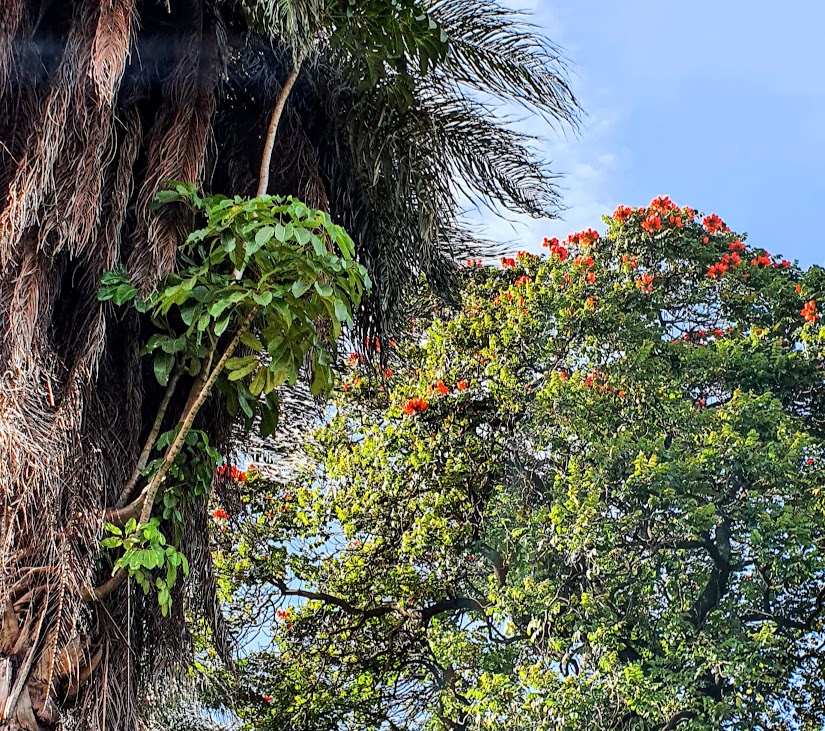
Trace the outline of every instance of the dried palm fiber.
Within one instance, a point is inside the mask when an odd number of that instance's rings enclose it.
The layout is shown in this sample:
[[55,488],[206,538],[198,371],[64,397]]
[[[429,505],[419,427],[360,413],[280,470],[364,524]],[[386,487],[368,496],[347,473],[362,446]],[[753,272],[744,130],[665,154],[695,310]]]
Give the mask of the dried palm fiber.
[[14,72],[17,50],[14,39],[18,36],[18,30],[23,23],[26,6],[25,0],[0,0],[0,95],[4,94]]
[[53,232],[52,252],[66,245],[73,256],[79,254],[96,241],[94,231],[99,222],[102,207],[100,195],[106,166],[114,154],[116,137],[113,133],[114,115],[113,101],[114,87],[121,79],[129,53],[132,26],[135,20],[134,0],[101,1],[99,8],[90,7],[85,23],[97,26],[88,51],[88,64],[84,84],[76,89],[77,97],[72,105],[73,115],[67,120],[61,155],[73,160],[73,166],[57,165],[54,172],[55,198],[41,227],[41,236],[48,237]]
[[[49,90],[42,102],[42,111],[38,114],[39,124],[33,127],[24,153],[17,164],[15,174],[6,196],[5,206],[0,214],[0,268],[5,268],[18,252],[20,240],[26,228],[34,223],[46,198],[54,189],[54,168],[63,148],[69,121],[76,116],[83,116],[82,107],[78,109],[78,102],[82,102],[86,81],[86,72],[89,67],[94,36],[97,7],[87,3],[76,3],[73,8],[73,16],[61,61]],[[38,247],[46,248],[46,240],[40,237]]]
[[225,58],[225,36],[217,16],[198,2],[191,2],[190,7],[191,18],[185,32],[174,34],[176,68],[163,88],[163,102],[148,137],[146,176],[138,193],[138,220],[133,236],[133,249],[129,259],[129,269],[136,283],[145,289],[153,288],[158,278],[173,268],[177,245],[187,234],[187,220],[178,208],[166,207],[155,215],[150,215],[149,204],[164,183],[171,180],[201,182],[205,157],[210,140],[212,117],[215,110],[215,96]]
[[[178,616],[164,621],[153,605],[125,586],[98,607],[79,600],[80,588],[105,581],[107,569],[96,570],[103,508],[112,502],[134,463],[149,407],[137,346],[140,331],[133,316],[124,320],[95,300],[101,271],[123,261],[124,230],[148,216],[143,208],[161,180],[171,177],[192,179],[202,166],[221,61],[221,27],[212,4],[192,3],[198,17],[196,32],[190,32],[165,85],[180,108],[156,111],[149,141],[141,142],[147,115],[145,100],[152,92],[136,68],[125,95],[120,94],[135,24],[135,8],[130,2],[72,2],[65,43],[53,74],[44,79],[21,72],[12,91],[0,97],[0,129],[4,131],[1,181],[6,182],[0,220],[0,255],[3,267],[0,283],[0,498],[4,512],[0,516],[0,607],[5,608],[0,633],[0,712],[9,728],[52,727],[61,718],[83,728],[134,728],[138,722],[138,693],[157,678],[164,649],[181,649],[182,596],[177,598]],[[145,167],[155,173],[159,160],[167,166],[144,185],[143,199],[130,202],[142,151],[147,149]],[[177,241],[169,241],[146,281],[158,281],[164,256],[168,268]],[[191,591],[193,603],[207,603],[216,631],[221,625],[208,591]],[[202,546],[190,560],[201,578],[211,576]],[[190,105],[195,121],[183,117],[182,105]]]

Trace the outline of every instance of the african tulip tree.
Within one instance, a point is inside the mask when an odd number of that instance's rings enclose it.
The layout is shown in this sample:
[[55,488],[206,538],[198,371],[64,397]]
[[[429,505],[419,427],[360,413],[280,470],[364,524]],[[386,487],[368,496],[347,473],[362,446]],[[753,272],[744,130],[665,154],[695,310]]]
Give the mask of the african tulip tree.
[[825,627],[825,526],[820,493],[825,473],[825,326],[825,270],[798,266],[747,244],[714,215],[704,217],[663,197],[644,208],[619,207],[607,221],[606,236],[591,230],[546,243],[548,257],[520,253],[495,268],[468,261],[458,308],[437,307],[410,326],[410,337],[396,347],[381,341],[381,367],[372,371],[353,354],[332,415],[307,447],[308,471],[285,485],[252,471],[239,486],[249,512],[241,523],[215,518],[224,588],[236,598],[235,621],[263,616],[273,642],[249,653],[241,668],[242,717],[248,729],[693,729],[819,729],[825,721],[822,638]]

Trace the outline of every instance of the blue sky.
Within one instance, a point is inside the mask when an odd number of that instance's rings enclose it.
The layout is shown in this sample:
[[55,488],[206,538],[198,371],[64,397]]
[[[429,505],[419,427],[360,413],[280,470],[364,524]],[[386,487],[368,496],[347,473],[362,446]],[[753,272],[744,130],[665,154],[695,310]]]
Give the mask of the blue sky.
[[639,0],[508,0],[508,6],[532,10],[535,22],[562,48],[570,63],[570,84],[587,113],[580,133],[563,139],[544,128],[537,119],[526,123],[529,130],[546,137],[545,150],[555,169],[564,174],[565,221],[535,221],[517,226],[487,220],[493,239],[519,241],[519,248],[537,249],[542,236],[562,235],[600,223],[600,216],[613,210],[617,204],[644,205],[657,195],[670,195],[676,203],[719,214],[736,232],[747,232],[749,243],[798,260],[804,265],[825,263],[825,244],[819,240],[819,212],[825,202],[825,42],[820,35],[825,24],[825,3],[811,0],[776,2],[729,0],[678,2]]

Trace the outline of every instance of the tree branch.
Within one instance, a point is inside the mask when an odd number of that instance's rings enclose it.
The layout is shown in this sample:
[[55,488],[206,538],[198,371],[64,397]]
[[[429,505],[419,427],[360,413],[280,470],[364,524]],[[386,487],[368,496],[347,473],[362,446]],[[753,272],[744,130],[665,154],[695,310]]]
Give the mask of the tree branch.
[[88,602],[102,601],[106,597],[117,589],[121,585],[128,575],[128,572],[119,567],[114,573],[110,579],[102,585],[98,587],[85,587],[80,590],[79,594],[81,599]]
[[459,610],[484,612],[486,607],[480,601],[467,597],[457,597],[444,599],[421,609],[409,608],[398,602],[389,602],[367,609],[357,607],[340,597],[326,593],[299,589],[290,589],[283,580],[275,578],[274,582],[283,596],[295,596],[336,606],[347,613],[365,618],[381,617],[396,612],[407,618],[422,620],[426,624],[435,616],[442,613]]
[[204,403],[227,361],[232,355],[239,344],[242,336],[246,333],[259,309],[259,305],[255,305],[242,322],[232,340],[195,397],[182,421],[177,436],[165,453],[163,462],[147,487],[145,493],[145,500],[140,515],[139,524],[145,524],[149,520],[153,506],[155,497],[161,484],[178,454],[182,448],[186,437],[200,408]]
[[704,622],[708,614],[715,608],[727,589],[727,584],[731,573],[730,556],[731,551],[730,536],[730,521],[726,517],[717,527],[713,541],[707,541],[706,547],[714,563],[713,569],[704,589],[687,615],[688,620],[698,629]]
[[160,431],[161,426],[181,373],[180,368],[175,368],[169,379],[165,392],[158,408],[158,412],[131,477],[122,490],[115,504],[116,509],[126,505],[129,501],[142,472],[145,468]]
[[259,172],[259,181],[256,196],[261,197],[267,193],[269,181],[271,161],[274,144],[280,120],[288,97],[299,75],[304,56],[303,50],[296,58],[293,67],[278,96],[270,119]]

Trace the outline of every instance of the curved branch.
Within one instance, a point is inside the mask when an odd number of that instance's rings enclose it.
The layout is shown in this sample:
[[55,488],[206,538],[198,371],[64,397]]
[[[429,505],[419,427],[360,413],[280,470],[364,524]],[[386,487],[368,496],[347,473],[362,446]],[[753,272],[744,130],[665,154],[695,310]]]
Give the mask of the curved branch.
[[726,517],[718,526],[713,541],[708,541],[706,547],[714,565],[709,578],[704,589],[687,614],[688,621],[698,629],[704,622],[710,612],[716,607],[726,591],[728,582],[732,569],[730,562],[731,547],[730,522]]
[[136,500],[129,504],[122,507],[108,508],[104,510],[104,521],[122,528],[131,518],[137,519],[144,502],[145,495],[141,495]]
[[79,594],[81,599],[88,602],[101,601],[106,597],[117,589],[124,581],[129,574],[123,569],[117,569],[109,580],[99,587],[85,587],[80,590]]
[[292,69],[283,86],[278,96],[270,119],[259,172],[259,181],[256,196],[260,197],[266,194],[268,188],[272,153],[279,123],[288,97],[299,75],[304,56],[303,52],[297,56]]
[[343,598],[323,592],[318,592],[299,589],[290,589],[283,580],[275,578],[274,582],[281,594],[285,596],[295,596],[321,602],[338,607],[347,613],[365,618],[372,618],[385,616],[392,613],[397,613],[407,618],[422,620],[426,625],[433,617],[443,613],[460,610],[485,612],[486,606],[478,600],[468,597],[456,597],[444,599],[426,607],[420,608],[411,608],[397,602],[388,602],[369,609],[363,609],[355,606]]

